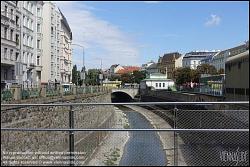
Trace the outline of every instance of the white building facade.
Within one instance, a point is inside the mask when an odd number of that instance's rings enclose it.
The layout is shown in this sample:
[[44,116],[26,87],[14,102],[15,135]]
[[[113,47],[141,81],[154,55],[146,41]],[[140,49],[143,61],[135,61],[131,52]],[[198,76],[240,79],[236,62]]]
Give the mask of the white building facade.
[[42,84],[57,83],[67,83],[71,82],[72,64],[72,50],[71,46],[72,34],[66,19],[59,10],[54,3],[48,2],[44,2],[42,15],[43,17],[43,21],[42,28],[44,33],[43,37],[42,46],[43,52],[42,63],[43,69],[41,77]]
[[140,84],[140,89],[143,90],[149,89],[152,90],[167,90],[174,86],[174,81],[170,79],[169,80],[165,74],[157,73],[153,73],[155,74],[150,74],[149,78],[142,80]]
[[15,69],[20,58],[20,19],[21,15],[19,7],[17,5],[16,1],[1,1],[1,89],[8,87],[12,84],[18,83],[18,77]]
[[217,53],[218,52],[201,51],[203,52],[197,51],[193,52],[190,52],[186,54],[185,55],[183,58],[182,62],[182,66],[185,67],[189,67],[191,69],[197,69],[197,65],[198,67],[201,63],[201,60],[205,59],[206,57],[211,56]]
[[[38,8],[42,10],[43,2],[41,1],[1,1],[1,22],[5,23],[1,25],[1,53],[5,56],[3,62],[1,56],[1,74],[3,74],[3,78],[1,77],[2,83],[7,82],[11,79],[13,83],[19,84],[25,87],[38,86],[40,83],[41,70],[42,70],[41,66],[37,64],[37,59],[39,54],[37,50],[37,39],[43,35],[41,31],[39,35],[37,32],[37,25],[40,21],[38,15]],[[39,51],[42,53],[42,50]]]

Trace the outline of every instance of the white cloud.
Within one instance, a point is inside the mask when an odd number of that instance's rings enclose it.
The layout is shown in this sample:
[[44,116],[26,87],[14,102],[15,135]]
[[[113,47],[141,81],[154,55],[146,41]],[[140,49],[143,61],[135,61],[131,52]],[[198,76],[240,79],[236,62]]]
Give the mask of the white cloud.
[[218,16],[214,14],[212,14],[211,13],[210,18],[205,24],[207,26],[216,26],[220,24],[221,20],[222,19]]
[[[132,38],[127,34],[123,32],[116,26],[105,20],[98,18],[91,12],[92,6],[86,6],[83,2],[65,3],[58,3],[56,2],[66,18],[71,28],[73,35],[73,43],[77,43],[85,46],[85,65],[88,68],[97,68],[101,62],[94,57],[98,57],[103,60],[103,66],[106,67],[116,63],[125,64],[130,64],[132,65],[137,63],[139,59],[139,53],[138,48]],[[80,54],[76,55],[76,53],[73,58],[74,60],[81,59],[82,55]],[[72,62],[77,62],[76,60]],[[96,64],[95,67],[92,66]]]
[[160,1],[143,1],[144,3],[153,4],[160,3]]

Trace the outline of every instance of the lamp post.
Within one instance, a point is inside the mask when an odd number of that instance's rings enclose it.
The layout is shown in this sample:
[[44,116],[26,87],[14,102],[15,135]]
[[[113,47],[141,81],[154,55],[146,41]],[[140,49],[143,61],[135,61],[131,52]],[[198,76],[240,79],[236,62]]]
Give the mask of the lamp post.
[[82,61],[83,66],[82,70],[80,74],[80,77],[83,81],[83,86],[85,86],[85,72],[84,59],[84,46],[83,46],[79,44],[73,44],[72,42],[72,45],[80,47],[83,49],[83,63]]

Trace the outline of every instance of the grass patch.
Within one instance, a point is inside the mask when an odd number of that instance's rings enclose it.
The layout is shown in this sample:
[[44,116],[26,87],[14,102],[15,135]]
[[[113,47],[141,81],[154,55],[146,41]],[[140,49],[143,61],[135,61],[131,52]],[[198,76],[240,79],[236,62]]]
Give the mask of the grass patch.
[[106,158],[103,163],[107,166],[112,166],[117,165],[116,162],[120,156],[120,149],[116,148],[112,149],[111,148],[109,152],[104,154],[104,155]]

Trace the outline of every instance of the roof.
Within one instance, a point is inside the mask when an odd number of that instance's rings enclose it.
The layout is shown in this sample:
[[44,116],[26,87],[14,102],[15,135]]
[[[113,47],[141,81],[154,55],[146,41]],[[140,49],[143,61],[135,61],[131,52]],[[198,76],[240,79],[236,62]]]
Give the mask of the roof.
[[192,52],[186,53],[184,57],[182,58],[196,57],[203,57],[212,56],[216,54],[218,52],[212,52],[214,51],[210,52],[207,52],[204,51],[200,52]]
[[249,50],[248,50],[244,52],[234,56],[227,58],[226,63],[237,61],[241,58],[244,58],[248,56],[249,58]]
[[165,54],[164,55],[162,58],[162,62],[175,60],[176,59],[182,56],[181,55],[181,54],[177,52],[174,52]]
[[113,66],[112,64],[110,68],[114,68],[120,65],[118,64],[114,64]]
[[148,69],[157,68],[158,66],[158,64],[156,63],[152,64],[151,65],[146,68]]
[[117,73],[118,74],[123,74],[130,73],[134,71],[139,71],[140,69],[140,67],[134,66],[123,66],[123,69],[118,70]]
[[62,20],[61,21],[64,26],[65,24],[66,29],[69,31],[70,35],[70,40],[72,40],[72,32],[66,18],[63,14],[59,8],[58,8],[60,13],[62,16]]
[[153,78],[149,79],[145,79],[141,81],[171,81],[175,82],[171,79],[161,78]]

